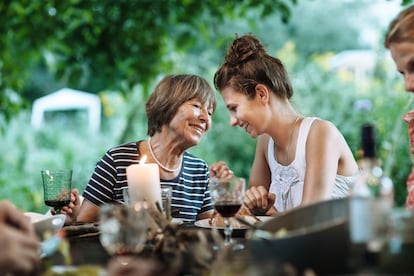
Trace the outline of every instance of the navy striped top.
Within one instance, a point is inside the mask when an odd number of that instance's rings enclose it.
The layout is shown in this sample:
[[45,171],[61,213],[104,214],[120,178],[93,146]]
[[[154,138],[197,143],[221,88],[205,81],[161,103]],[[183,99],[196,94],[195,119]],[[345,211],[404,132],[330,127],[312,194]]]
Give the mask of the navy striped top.
[[[195,221],[198,215],[204,212],[212,210],[213,208],[208,187],[209,171],[206,162],[188,152],[184,152],[183,158],[183,162],[180,173],[176,178],[168,180],[160,179],[161,186],[168,185],[172,187],[172,194],[171,211],[179,210],[179,213],[173,213],[173,217],[182,219],[186,221]],[[125,144],[109,149],[97,164],[83,195],[86,199],[98,206],[104,203],[124,203],[123,194],[123,189],[128,187],[126,175],[126,169],[129,165],[139,163],[140,155],[138,145],[140,141]]]

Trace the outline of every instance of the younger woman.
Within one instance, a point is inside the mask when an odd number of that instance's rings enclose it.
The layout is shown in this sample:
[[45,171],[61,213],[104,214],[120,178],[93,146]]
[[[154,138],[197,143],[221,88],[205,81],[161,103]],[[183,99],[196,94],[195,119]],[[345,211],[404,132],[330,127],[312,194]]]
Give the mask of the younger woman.
[[332,123],[313,117],[304,117],[297,113],[289,101],[293,94],[293,90],[288,76],[283,65],[280,60],[268,55],[261,43],[253,35],[245,35],[235,39],[229,48],[224,62],[215,74],[214,80],[215,86],[219,91],[230,113],[230,122],[232,126],[238,126],[243,128],[254,138],[258,137],[255,156],[251,171],[249,182],[249,188],[245,196],[245,203],[253,212],[257,214],[282,212],[291,208],[327,199],[347,196],[351,185],[355,179],[358,172],[358,166],[348,145],[343,136]]

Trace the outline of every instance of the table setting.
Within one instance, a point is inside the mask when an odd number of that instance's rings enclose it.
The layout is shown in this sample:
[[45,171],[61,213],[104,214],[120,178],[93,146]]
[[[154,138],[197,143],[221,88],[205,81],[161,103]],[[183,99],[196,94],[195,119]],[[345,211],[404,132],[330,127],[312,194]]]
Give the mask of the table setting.
[[[383,274],[403,275],[414,273],[414,266],[411,261],[414,251],[414,215],[410,211],[393,208],[388,215],[383,244],[379,252],[367,252],[364,244],[354,244],[351,239],[350,198],[333,199],[295,208],[271,217],[253,215],[243,204],[243,197],[246,184],[244,179],[237,177],[225,180],[211,179],[209,185],[210,192],[215,212],[212,218],[189,222],[174,218],[175,210],[171,210],[171,189],[160,185],[157,172],[139,165],[128,169],[128,186],[124,191],[125,204],[106,204],[101,206],[99,221],[94,223],[74,222],[65,226],[65,217],[58,212],[45,214],[25,213],[31,220],[41,240],[42,275],[78,275],[86,270],[89,275],[119,275],[121,269],[139,271],[145,268],[153,273],[147,275],[214,275],[222,273],[229,275],[284,275]],[[65,200],[61,195],[68,186],[56,188],[50,187],[58,178],[42,172],[45,195],[45,203],[58,197]],[[46,198],[54,188],[55,198]]]
[[290,213],[270,218],[256,224],[243,227],[231,237],[238,243],[245,245],[243,250],[234,251],[224,245],[224,234],[221,229],[213,226],[198,226],[194,223],[171,224],[158,209],[148,210],[148,214],[156,220],[156,225],[163,225],[151,239],[147,239],[138,251],[125,254],[114,254],[105,249],[100,238],[101,231],[100,224],[83,224],[66,226],[61,229],[68,229],[66,239],[70,246],[71,264],[65,264],[62,252],[57,251],[44,260],[52,262],[54,268],[94,266],[104,273],[112,261],[121,257],[128,259],[131,264],[136,261],[153,260],[162,271],[175,272],[170,275],[213,275],[225,269],[231,275],[241,267],[231,267],[240,261],[245,271],[254,271],[260,274],[264,270],[273,272],[294,271],[294,275],[303,275],[308,272],[314,275],[351,274],[365,273],[369,275],[380,274],[406,275],[414,271],[411,261],[414,251],[412,236],[412,217],[408,218],[409,222],[406,227],[411,227],[404,230],[404,239],[399,250],[393,252],[390,243],[372,260],[367,259],[366,263],[361,264],[357,267],[349,267],[350,260],[355,256],[359,256],[350,243],[346,208],[347,200],[334,200],[294,210]]

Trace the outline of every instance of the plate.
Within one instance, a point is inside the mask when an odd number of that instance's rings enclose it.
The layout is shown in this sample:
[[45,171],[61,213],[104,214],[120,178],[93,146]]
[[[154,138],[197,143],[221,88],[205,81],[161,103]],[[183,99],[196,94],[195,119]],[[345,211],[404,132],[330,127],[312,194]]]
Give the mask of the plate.
[[26,212],[25,215],[30,218],[31,221],[34,227],[36,232],[39,237],[43,238],[45,232],[50,231],[53,233],[62,228],[65,222],[66,218],[67,217],[63,214],[53,215],[46,215],[38,213],[30,212]]
[[[210,228],[223,229],[226,227],[220,226],[213,226],[209,223],[209,219],[202,219],[204,220],[199,220],[194,223],[195,226],[203,228]],[[258,219],[262,222],[264,222],[268,220],[274,218],[270,216],[257,216]],[[246,229],[250,228],[246,225],[242,225],[241,223],[237,226],[233,226],[233,229]]]

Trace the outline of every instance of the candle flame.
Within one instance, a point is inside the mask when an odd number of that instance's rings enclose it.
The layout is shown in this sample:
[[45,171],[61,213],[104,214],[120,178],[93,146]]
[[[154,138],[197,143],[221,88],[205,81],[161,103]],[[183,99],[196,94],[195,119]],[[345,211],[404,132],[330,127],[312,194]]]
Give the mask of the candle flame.
[[143,156],[139,162],[139,164],[144,164],[146,161],[147,157],[148,156],[144,155]]

